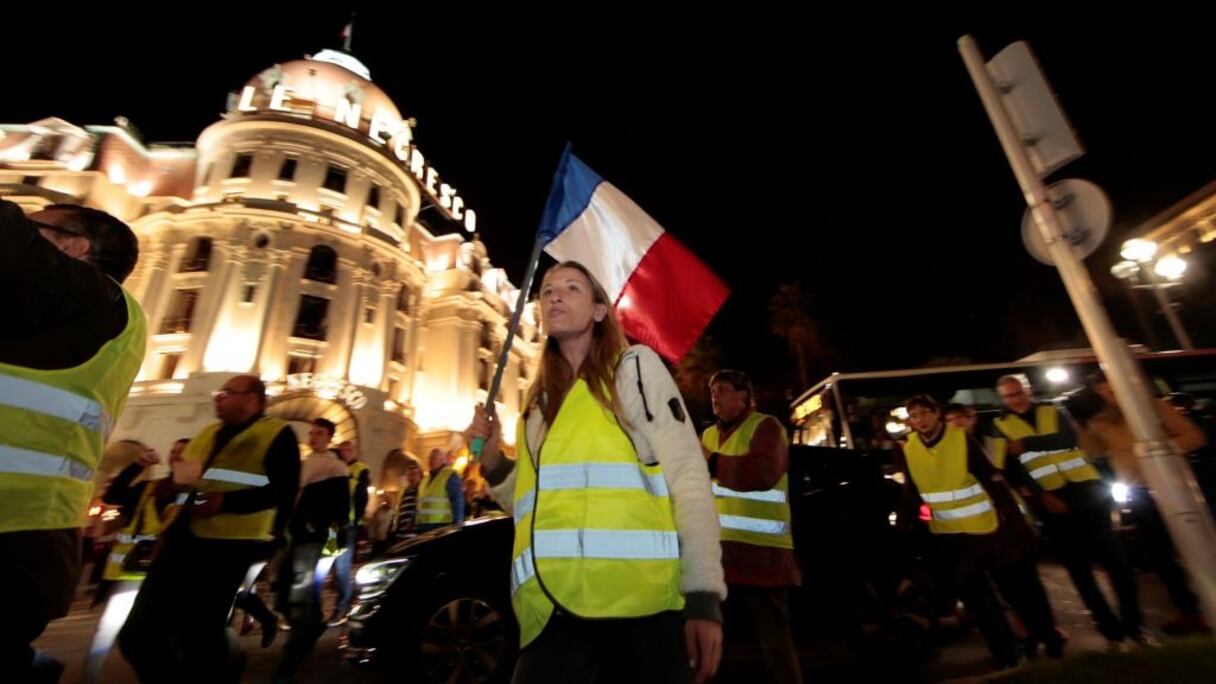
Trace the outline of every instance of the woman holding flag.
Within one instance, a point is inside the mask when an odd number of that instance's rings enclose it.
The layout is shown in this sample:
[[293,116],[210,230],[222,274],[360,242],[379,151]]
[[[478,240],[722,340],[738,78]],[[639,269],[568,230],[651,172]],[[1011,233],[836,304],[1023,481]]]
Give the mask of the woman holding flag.
[[528,393],[517,431],[515,460],[500,453],[501,426],[496,418],[479,405],[466,436],[485,441],[481,467],[492,495],[516,521],[511,583],[513,604],[521,629],[521,651],[514,682],[622,681],[641,682],[707,681],[717,671],[722,643],[720,603],[725,596],[717,517],[707,470],[696,435],[671,376],[655,352],[643,345],[628,346],[610,299],[583,264],[567,261],[548,270],[539,291],[542,323],[546,336],[539,372]]

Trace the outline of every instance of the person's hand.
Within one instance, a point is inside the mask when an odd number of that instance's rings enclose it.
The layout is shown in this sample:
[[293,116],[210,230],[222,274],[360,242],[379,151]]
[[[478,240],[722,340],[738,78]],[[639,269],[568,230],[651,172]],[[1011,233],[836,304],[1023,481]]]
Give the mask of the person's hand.
[[484,445],[480,456],[482,461],[488,461],[487,466],[492,468],[498,461],[501,432],[501,423],[493,413],[486,410],[485,406],[478,403],[475,407],[475,413],[473,419],[465,433],[467,443],[472,444],[473,439],[480,438],[484,440]]
[[702,443],[701,448],[704,457],[708,462],[711,458],[713,452]]
[[1056,515],[1066,514],[1069,509],[1065,502],[1053,493],[1049,492],[1044,492],[1040,495],[1040,499],[1045,509],[1050,513]]
[[1012,455],[1018,456],[1026,451],[1025,447],[1021,440],[1009,440],[1007,447],[1007,452]]
[[222,492],[207,492],[205,493],[199,493],[196,498],[192,510],[192,517],[207,518],[220,514],[224,496]]
[[145,448],[135,461],[144,468],[154,466],[160,462],[160,456],[153,448]]
[[686,644],[690,667],[694,670],[694,684],[702,684],[709,681],[716,673],[721,659],[723,638],[722,624],[711,620],[691,619],[685,622]]

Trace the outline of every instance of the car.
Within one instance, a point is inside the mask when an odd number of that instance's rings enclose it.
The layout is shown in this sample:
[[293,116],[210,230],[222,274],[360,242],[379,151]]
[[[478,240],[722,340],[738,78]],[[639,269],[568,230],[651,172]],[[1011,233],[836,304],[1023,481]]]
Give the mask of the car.
[[357,596],[339,639],[339,646],[348,661],[381,667],[386,681],[489,682],[508,682],[517,656],[519,631],[510,602],[510,571],[514,530],[512,518],[501,515],[475,519],[433,530],[390,547],[384,554],[359,568],[356,574]]

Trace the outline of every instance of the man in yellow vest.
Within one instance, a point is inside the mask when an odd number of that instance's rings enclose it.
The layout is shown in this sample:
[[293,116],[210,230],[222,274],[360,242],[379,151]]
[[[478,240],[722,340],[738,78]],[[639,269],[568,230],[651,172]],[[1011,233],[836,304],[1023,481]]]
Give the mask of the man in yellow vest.
[[[1109,650],[1123,650],[1125,639],[1141,645],[1149,639],[1143,633],[1135,577],[1124,548],[1113,532],[1110,513],[1112,504],[1110,492],[1086,454],[1079,448],[1070,417],[1061,409],[1049,403],[1035,404],[1030,386],[1021,376],[1009,375],[999,379],[995,387],[1006,410],[993,422],[996,452],[1004,451],[1004,468],[1008,478],[1042,521],[1046,532],[1100,632],[1107,639]],[[1095,581],[1092,565],[1095,560],[1106,568],[1119,601],[1120,615],[1116,616]]]
[[143,683],[174,681],[188,673],[192,681],[239,682],[244,657],[230,649],[227,622],[233,600],[251,564],[268,558],[272,541],[279,537],[294,505],[300,477],[300,457],[296,436],[288,423],[265,415],[265,385],[254,375],[238,375],[227,380],[213,395],[218,423],[208,426],[190,441],[183,456],[186,465],[194,465],[193,488],[174,523],[162,535],[163,543],[119,637],[120,648]]
[[905,405],[913,431],[895,455],[895,466],[905,474],[905,488],[897,512],[900,529],[917,528],[922,503],[932,511],[928,526],[932,535],[934,552],[953,572],[955,589],[984,637],[998,669],[1019,666],[1023,656],[991,588],[993,581],[1019,614],[1029,632],[1033,649],[1045,643],[1049,657],[1061,657],[1064,642],[1056,630],[1048,599],[1037,574],[1033,552],[1033,535],[999,472],[992,465],[977,442],[963,428],[945,425],[940,407],[932,397],[921,395],[910,398]]
[[369,499],[370,469],[359,459],[355,443],[349,439],[338,444],[338,456],[348,469],[348,481],[350,492],[350,522],[340,533],[346,539],[343,548],[334,563],[334,570],[339,588],[338,600],[329,619],[331,626],[340,623],[349,609],[353,596],[352,569],[360,528],[363,522]]
[[797,651],[792,638],[789,614],[789,588],[801,585],[801,573],[793,549],[788,491],[788,441],[785,429],[775,417],[755,411],[752,383],[747,375],[739,371],[721,370],[710,379],[711,402],[717,422],[702,434],[702,448],[708,459],[721,530],[723,567],[728,588],[726,611],[733,612],[736,605],[747,611],[756,630],[770,675],[781,684],[802,681]]
[[419,498],[417,512],[417,531],[423,532],[449,525],[463,523],[465,515],[465,504],[462,479],[451,467],[451,457],[449,452],[436,448],[428,454],[428,472],[419,488]]
[[104,445],[124,407],[133,380],[143,360],[147,323],[138,302],[120,286],[136,265],[139,241],[127,225],[102,211],[73,205],[51,205],[26,217],[17,205],[0,200],[0,280],[6,293],[6,324],[0,327],[0,559],[0,584],[6,595],[4,616],[0,623],[0,674],[6,681],[57,680],[63,665],[36,654],[31,645],[50,621],[67,613],[79,578],[81,529],[93,490],[93,474],[100,464]]

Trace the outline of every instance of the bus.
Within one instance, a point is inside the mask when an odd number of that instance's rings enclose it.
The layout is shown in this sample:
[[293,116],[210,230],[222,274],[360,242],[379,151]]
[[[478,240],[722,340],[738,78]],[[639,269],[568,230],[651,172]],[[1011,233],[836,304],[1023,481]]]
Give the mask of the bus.
[[[928,394],[943,404],[958,403],[975,408],[982,425],[1001,411],[1001,404],[994,385],[999,377],[1011,374],[1024,376],[1033,385],[1036,401],[1055,401],[1084,386],[1086,376],[1100,367],[1092,351],[1083,349],[1038,353],[1012,363],[938,367],[859,373],[835,373],[807,390],[791,404],[791,440],[797,444],[867,451],[889,448],[909,430],[903,402],[912,395]],[[1134,354],[1157,395],[1179,392],[1194,396],[1200,405],[1209,409],[1216,404],[1216,349],[1169,352],[1150,352],[1133,347]]]

